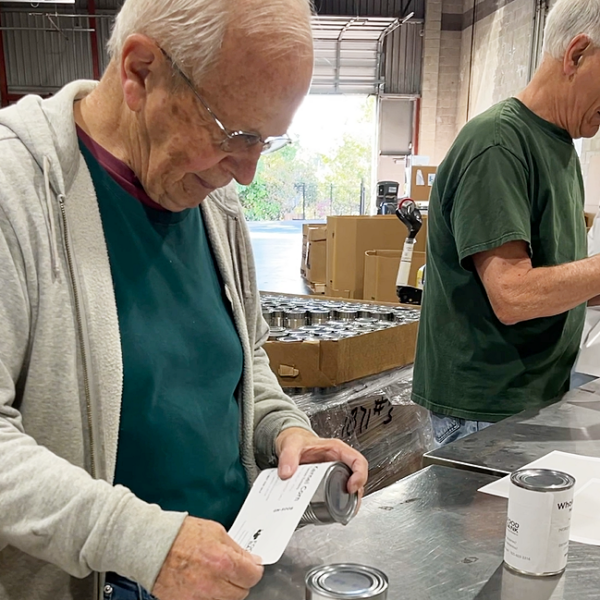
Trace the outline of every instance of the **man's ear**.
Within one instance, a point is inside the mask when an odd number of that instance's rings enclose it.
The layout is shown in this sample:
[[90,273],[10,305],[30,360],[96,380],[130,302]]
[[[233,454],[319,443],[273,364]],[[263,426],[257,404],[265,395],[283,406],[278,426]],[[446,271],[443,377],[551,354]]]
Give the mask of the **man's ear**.
[[563,61],[563,67],[565,75],[570,78],[575,75],[585,57],[586,52],[592,46],[591,41],[588,36],[584,34],[580,34],[573,39],[567,48]]
[[164,65],[164,59],[162,53],[156,43],[146,35],[134,34],[127,38],[123,47],[121,62],[121,77],[123,93],[125,102],[132,111],[137,112],[143,107],[149,90],[149,83],[152,78]]

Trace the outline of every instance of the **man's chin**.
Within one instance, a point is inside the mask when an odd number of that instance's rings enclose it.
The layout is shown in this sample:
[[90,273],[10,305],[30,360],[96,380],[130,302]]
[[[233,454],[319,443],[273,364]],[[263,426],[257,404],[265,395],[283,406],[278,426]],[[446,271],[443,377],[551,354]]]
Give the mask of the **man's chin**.
[[206,198],[209,194],[209,192],[199,191],[191,197],[186,195],[185,197],[175,197],[165,196],[160,202],[162,207],[171,212],[179,212],[190,209],[197,208]]

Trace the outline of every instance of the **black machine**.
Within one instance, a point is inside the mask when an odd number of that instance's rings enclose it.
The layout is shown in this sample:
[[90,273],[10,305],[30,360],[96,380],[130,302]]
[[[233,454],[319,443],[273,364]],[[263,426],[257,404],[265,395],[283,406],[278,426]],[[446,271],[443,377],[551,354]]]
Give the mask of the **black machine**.
[[420,305],[422,301],[422,289],[408,285],[414,247],[416,240],[416,236],[422,227],[423,223],[421,214],[414,201],[409,198],[404,198],[398,203],[395,213],[400,220],[408,229],[408,235],[405,241],[396,283],[396,292],[400,303],[407,304]]
[[394,214],[398,205],[398,199],[399,183],[392,181],[381,181],[377,183],[377,195],[376,200],[377,214],[379,215]]

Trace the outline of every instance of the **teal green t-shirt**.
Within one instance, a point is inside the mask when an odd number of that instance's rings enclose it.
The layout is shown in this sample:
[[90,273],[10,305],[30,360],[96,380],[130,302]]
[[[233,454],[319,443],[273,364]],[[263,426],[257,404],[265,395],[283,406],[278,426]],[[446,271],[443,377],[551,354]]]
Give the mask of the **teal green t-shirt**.
[[427,273],[414,372],[413,400],[432,411],[465,419],[494,422],[528,408],[559,399],[568,389],[570,371],[577,354],[583,326],[585,305],[552,317],[534,319],[507,327],[497,319],[472,261],[472,255],[518,240],[527,242],[533,267],[555,266],[587,257],[584,218],[584,190],[579,160],[571,138],[566,131],[538,117],[514,97],[498,104],[474,119],[464,127],[439,169],[429,204]]
[[226,527],[231,526],[247,494],[248,486],[240,455],[240,410],[235,396],[243,370],[243,350],[228,307],[199,209],[173,213],[152,208],[140,202],[114,181],[85,146],[80,142],[96,190],[112,271],[121,336],[124,374],[121,416],[115,482],[129,488],[140,498],[168,510],[187,511],[194,516],[218,521]]

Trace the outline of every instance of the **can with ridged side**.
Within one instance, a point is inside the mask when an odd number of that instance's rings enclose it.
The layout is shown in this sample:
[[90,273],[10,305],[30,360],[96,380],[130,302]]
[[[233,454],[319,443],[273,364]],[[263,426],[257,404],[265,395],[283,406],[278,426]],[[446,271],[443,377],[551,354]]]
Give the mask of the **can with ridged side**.
[[557,575],[565,570],[567,562],[575,480],[571,475],[555,470],[528,468],[511,473],[505,543],[504,561],[508,567],[520,573],[533,576],[546,576]]
[[358,508],[358,493],[349,494],[347,490],[348,481],[352,474],[352,470],[345,464],[341,462],[335,462],[329,466],[300,521],[301,526],[310,524],[319,525],[338,523],[345,525],[355,516]]
[[389,584],[387,576],[380,570],[369,566],[350,563],[325,565],[313,568],[307,574],[305,579],[306,593],[305,600],[386,600]]

